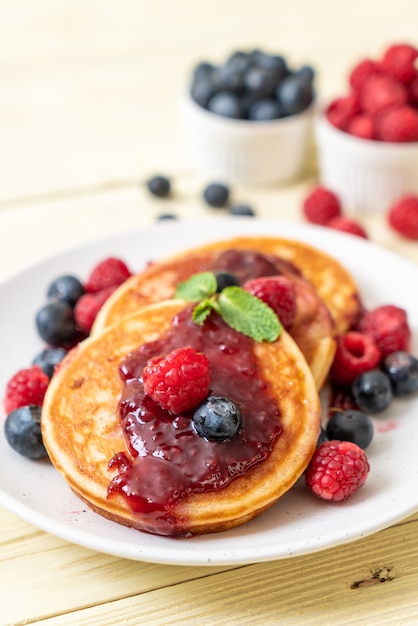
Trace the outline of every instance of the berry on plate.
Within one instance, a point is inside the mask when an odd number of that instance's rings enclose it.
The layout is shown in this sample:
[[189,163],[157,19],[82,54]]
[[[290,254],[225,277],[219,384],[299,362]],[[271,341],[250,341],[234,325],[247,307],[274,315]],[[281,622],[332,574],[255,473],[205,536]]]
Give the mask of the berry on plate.
[[368,415],[361,411],[353,409],[344,411],[338,410],[332,413],[326,425],[326,435],[329,440],[337,440],[350,441],[363,449],[369,446],[373,438],[374,430],[372,421]]
[[195,411],[193,415],[193,425],[197,433],[210,441],[227,441],[236,435],[240,431],[242,417],[239,409],[236,404],[229,399],[213,396],[209,396]]
[[305,483],[309,490],[315,495],[325,500],[338,502],[346,500],[365,484],[370,468],[366,454],[360,447],[353,443],[348,441],[331,440],[323,443],[316,449],[305,474]]
[[131,272],[125,262],[121,259],[113,257],[108,257],[97,264],[93,269],[88,277],[84,286],[86,292],[94,293],[109,287],[118,286],[131,276]]
[[74,311],[74,315],[77,326],[83,331],[87,333],[90,333],[92,326],[99,311],[105,302],[116,289],[118,285],[114,285],[103,289],[93,293],[87,293],[83,294],[76,304]]
[[35,460],[46,457],[47,453],[43,443],[40,423],[41,421],[41,406],[29,405],[16,408],[7,416],[4,426],[4,432],[6,440],[13,449],[24,457]]
[[285,329],[290,329],[296,314],[296,289],[293,281],[284,275],[269,277],[261,277],[247,281],[244,285],[244,289],[253,295],[259,298],[273,310],[279,318],[281,323]]
[[406,396],[418,390],[418,359],[407,352],[403,351],[398,351],[388,355],[384,360],[382,366],[383,371],[387,374],[391,382],[393,392],[395,396]]
[[366,311],[359,322],[359,331],[371,337],[375,342],[380,352],[382,359],[391,353],[400,350],[409,351],[411,339],[411,330],[408,322],[406,310],[394,305],[381,305],[369,311]]
[[49,378],[38,365],[32,365],[31,367],[18,370],[9,380],[6,386],[4,400],[4,407],[6,414],[19,407],[31,404],[41,406],[49,383]]
[[388,408],[392,401],[393,397],[393,393],[391,383],[388,375],[384,372],[378,369],[372,369],[361,374],[352,382],[352,391],[355,402],[359,409],[369,414],[374,414],[379,413]]
[[346,333],[340,334],[337,338],[337,345],[333,363],[330,372],[332,380],[341,385],[350,385],[358,375],[377,366],[381,357],[380,352],[373,337],[367,334],[356,331],[349,331]]

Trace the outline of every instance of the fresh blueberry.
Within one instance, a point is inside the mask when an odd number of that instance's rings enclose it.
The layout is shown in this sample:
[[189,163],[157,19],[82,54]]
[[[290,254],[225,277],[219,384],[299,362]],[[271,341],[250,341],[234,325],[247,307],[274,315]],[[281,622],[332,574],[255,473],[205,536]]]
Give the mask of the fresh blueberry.
[[364,450],[371,443],[374,432],[373,425],[370,417],[361,411],[353,410],[339,411],[334,412],[331,416],[326,427],[326,432],[328,439],[332,440],[334,439],[338,440],[349,441],[356,444]]
[[315,75],[314,69],[312,67],[308,65],[304,65],[294,73],[297,77],[302,79],[307,85],[311,85],[314,79]]
[[194,428],[199,435],[211,441],[225,441],[230,439],[238,433],[241,427],[242,417],[239,408],[229,399],[213,396],[209,396],[195,411],[192,419]]
[[162,198],[167,197],[170,193],[171,189],[171,185],[170,180],[168,177],[161,175],[155,175],[146,181],[146,185],[151,194],[158,197]]
[[243,76],[241,72],[237,72],[233,64],[228,64],[228,63],[219,67],[217,78],[219,81],[220,89],[223,91],[234,92],[232,93],[240,94],[243,90],[244,85]]
[[255,216],[255,212],[254,210],[250,205],[246,204],[238,204],[231,206],[229,210],[230,215],[237,216],[251,216],[251,217]]
[[259,98],[266,98],[273,95],[277,86],[277,79],[273,71],[263,67],[251,66],[244,76],[244,85],[247,90]]
[[84,288],[80,280],[76,277],[72,275],[62,275],[55,279],[49,286],[47,290],[47,298],[50,300],[61,300],[68,303],[69,305],[73,307],[84,292]]
[[193,100],[202,107],[207,108],[209,101],[219,90],[219,83],[212,78],[208,76],[207,78],[198,80],[193,83],[190,89],[190,94]]
[[13,410],[7,417],[5,421],[4,428],[5,437],[11,447],[22,456],[35,460],[43,458],[48,455],[43,443],[40,423],[41,421],[41,407],[33,405],[27,405]]
[[197,82],[201,80],[205,80],[210,79],[215,71],[215,66],[211,63],[206,61],[202,61],[194,68],[193,75],[193,82]]
[[234,72],[241,77],[245,73],[253,61],[252,54],[242,51],[234,51],[228,58],[225,63],[225,66],[228,67],[229,71]]
[[383,369],[389,377],[392,385],[393,392],[395,396],[403,396],[408,395],[418,390],[418,359],[405,351],[397,351],[387,356],[384,360],[383,365]]
[[220,91],[211,97],[207,105],[208,110],[215,114],[225,117],[235,119],[242,119],[244,115],[244,112],[241,100],[239,96],[229,91]]
[[280,55],[266,53],[259,50],[253,52],[252,57],[255,63],[260,67],[267,69],[273,73],[278,84],[288,73],[288,70],[286,61],[284,57]]
[[255,100],[249,107],[247,116],[249,120],[256,121],[267,121],[279,118],[281,117],[281,111],[279,102],[273,98],[267,98],[263,99]]
[[210,183],[204,188],[203,193],[203,197],[206,202],[209,206],[217,208],[221,208],[226,206],[229,199],[230,192],[229,188],[225,185],[221,183]]
[[58,300],[46,304],[37,312],[35,321],[38,332],[41,338],[48,344],[55,347],[65,347],[75,339],[78,333],[75,321],[72,307],[65,302]]
[[378,413],[388,408],[393,398],[393,393],[389,376],[385,373],[376,369],[364,372],[356,377],[352,384],[352,392],[355,403],[359,410],[369,414],[373,414]]
[[306,82],[295,74],[291,74],[282,80],[279,84],[276,91],[276,97],[280,105],[283,114],[287,116],[300,113],[307,109],[312,100],[312,90],[311,86],[306,84]]
[[164,214],[159,214],[156,219],[157,219],[157,221],[178,220],[178,216],[174,215],[176,214],[168,213],[162,213]]
[[32,362],[32,365],[38,365],[44,372],[50,379],[54,372],[55,368],[62,360],[66,356],[67,352],[65,349],[57,347],[47,347],[35,356]]
[[233,273],[226,271],[216,271],[214,274],[216,279],[217,289],[218,293],[222,291],[225,287],[230,286],[239,286],[240,284],[238,279]]

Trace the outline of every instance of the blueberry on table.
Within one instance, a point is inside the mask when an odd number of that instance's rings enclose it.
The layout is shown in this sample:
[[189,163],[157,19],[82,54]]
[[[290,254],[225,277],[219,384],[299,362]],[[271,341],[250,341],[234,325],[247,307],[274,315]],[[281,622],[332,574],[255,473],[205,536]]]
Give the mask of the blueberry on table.
[[371,442],[373,438],[374,432],[373,424],[369,416],[361,411],[351,409],[343,411],[335,411],[331,416],[326,426],[326,434],[329,440],[338,440],[349,441],[358,445],[360,448],[365,449]]
[[352,393],[356,406],[362,411],[368,414],[373,414],[378,413],[388,408],[393,398],[393,393],[391,383],[388,375],[382,371],[377,369],[373,369],[364,372],[355,378],[352,384]]
[[171,185],[170,180],[168,177],[161,175],[155,175],[146,181],[146,185],[151,194],[158,197],[163,198],[168,196],[171,190]]
[[65,302],[58,300],[46,304],[37,312],[35,320],[37,329],[40,336],[47,344],[56,347],[64,347],[71,343],[76,338],[78,331],[75,321],[73,308]]
[[84,287],[80,280],[76,277],[72,275],[62,275],[55,279],[49,286],[47,290],[47,298],[50,300],[61,300],[68,303],[69,305],[73,307],[84,292]]
[[209,396],[195,411],[192,419],[194,427],[198,435],[211,441],[227,441],[236,435],[239,431],[241,427],[242,418],[240,410],[230,399],[213,396]]
[[397,351],[388,355],[384,360],[383,365],[383,369],[389,377],[392,385],[393,392],[395,396],[403,396],[408,395],[418,390],[418,359],[405,351]]
[[231,206],[229,210],[229,214],[233,216],[248,216],[253,217],[256,215],[254,210],[250,205],[241,203],[243,204],[238,204]]
[[217,208],[221,208],[226,206],[229,199],[230,192],[228,187],[221,183],[209,183],[203,191],[203,197],[208,205]]
[[177,215],[170,213],[162,213],[164,214],[159,214],[156,219],[159,221],[177,220],[179,219]]
[[41,420],[41,407],[33,405],[27,405],[13,410],[7,417],[4,426],[5,437],[11,447],[21,455],[27,458],[35,460],[43,458],[48,456],[43,443],[40,424]]
[[32,365],[38,365],[44,372],[50,379],[54,372],[55,368],[62,360],[66,356],[67,352],[64,348],[56,347],[47,347],[35,356],[32,362]]

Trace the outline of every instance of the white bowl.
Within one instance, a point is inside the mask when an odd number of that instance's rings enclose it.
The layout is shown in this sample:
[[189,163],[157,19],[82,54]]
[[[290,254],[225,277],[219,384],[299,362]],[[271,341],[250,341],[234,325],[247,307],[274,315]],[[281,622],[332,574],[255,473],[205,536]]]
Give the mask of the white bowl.
[[287,183],[302,175],[306,162],[312,136],[314,104],[302,113],[285,118],[260,122],[225,118],[208,111],[194,102],[187,92],[183,91],[180,96],[180,106],[187,148],[192,166],[204,176],[224,182],[251,185],[270,185]]
[[319,175],[321,183],[338,195],[344,207],[349,210],[371,213],[382,213],[387,211],[392,203],[405,194],[418,194],[418,142],[410,143],[393,143],[361,139],[339,130],[329,123],[324,114],[319,114],[315,121],[315,132],[318,156]]

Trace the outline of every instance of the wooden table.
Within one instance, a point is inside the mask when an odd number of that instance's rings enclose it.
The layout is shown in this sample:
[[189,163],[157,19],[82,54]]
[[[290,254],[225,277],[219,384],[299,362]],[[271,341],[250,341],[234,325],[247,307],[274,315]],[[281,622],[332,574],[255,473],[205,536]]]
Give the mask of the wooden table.
[[[175,97],[177,86],[192,63],[201,58],[221,59],[234,48],[262,47],[287,53],[295,63],[311,62],[318,69],[318,85],[324,99],[343,89],[345,71],[359,57],[378,54],[389,41],[416,41],[417,2],[404,0],[394,3],[355,0],[345,7],[328,1],[281,3],[265,0],[252,4],[231,0],[202,3],[191,0],[143,2],[86,0],[3,0],[0,12],[0,278],[4,278],[46,256],[91,239],[151,224],[161,212],[171,211],[184,220],[203,218],[210,213],[199,197],[205,181],[192,170],[184,155]],[[201,567],[165,566],[119,559],[73,545],[45,533],[0,508],[0,624],[78,624],[326,624],[399,625],[418,623],[418,514],[364,539],[312,555],[246,566]],[[314,168],[298,183],[277,189],[234,188],[235,199],[252,203],[260,217],[300,221],[301,200],[316,178]],[[389,231],[383,216],[358,216],[351,206],[346,209],[364,222],[372,239],[418,263],[417,244],[402,240]],[[176,191],[169,203],[149,197],[144,187],[143,179],[157,171],[171,175]]]

